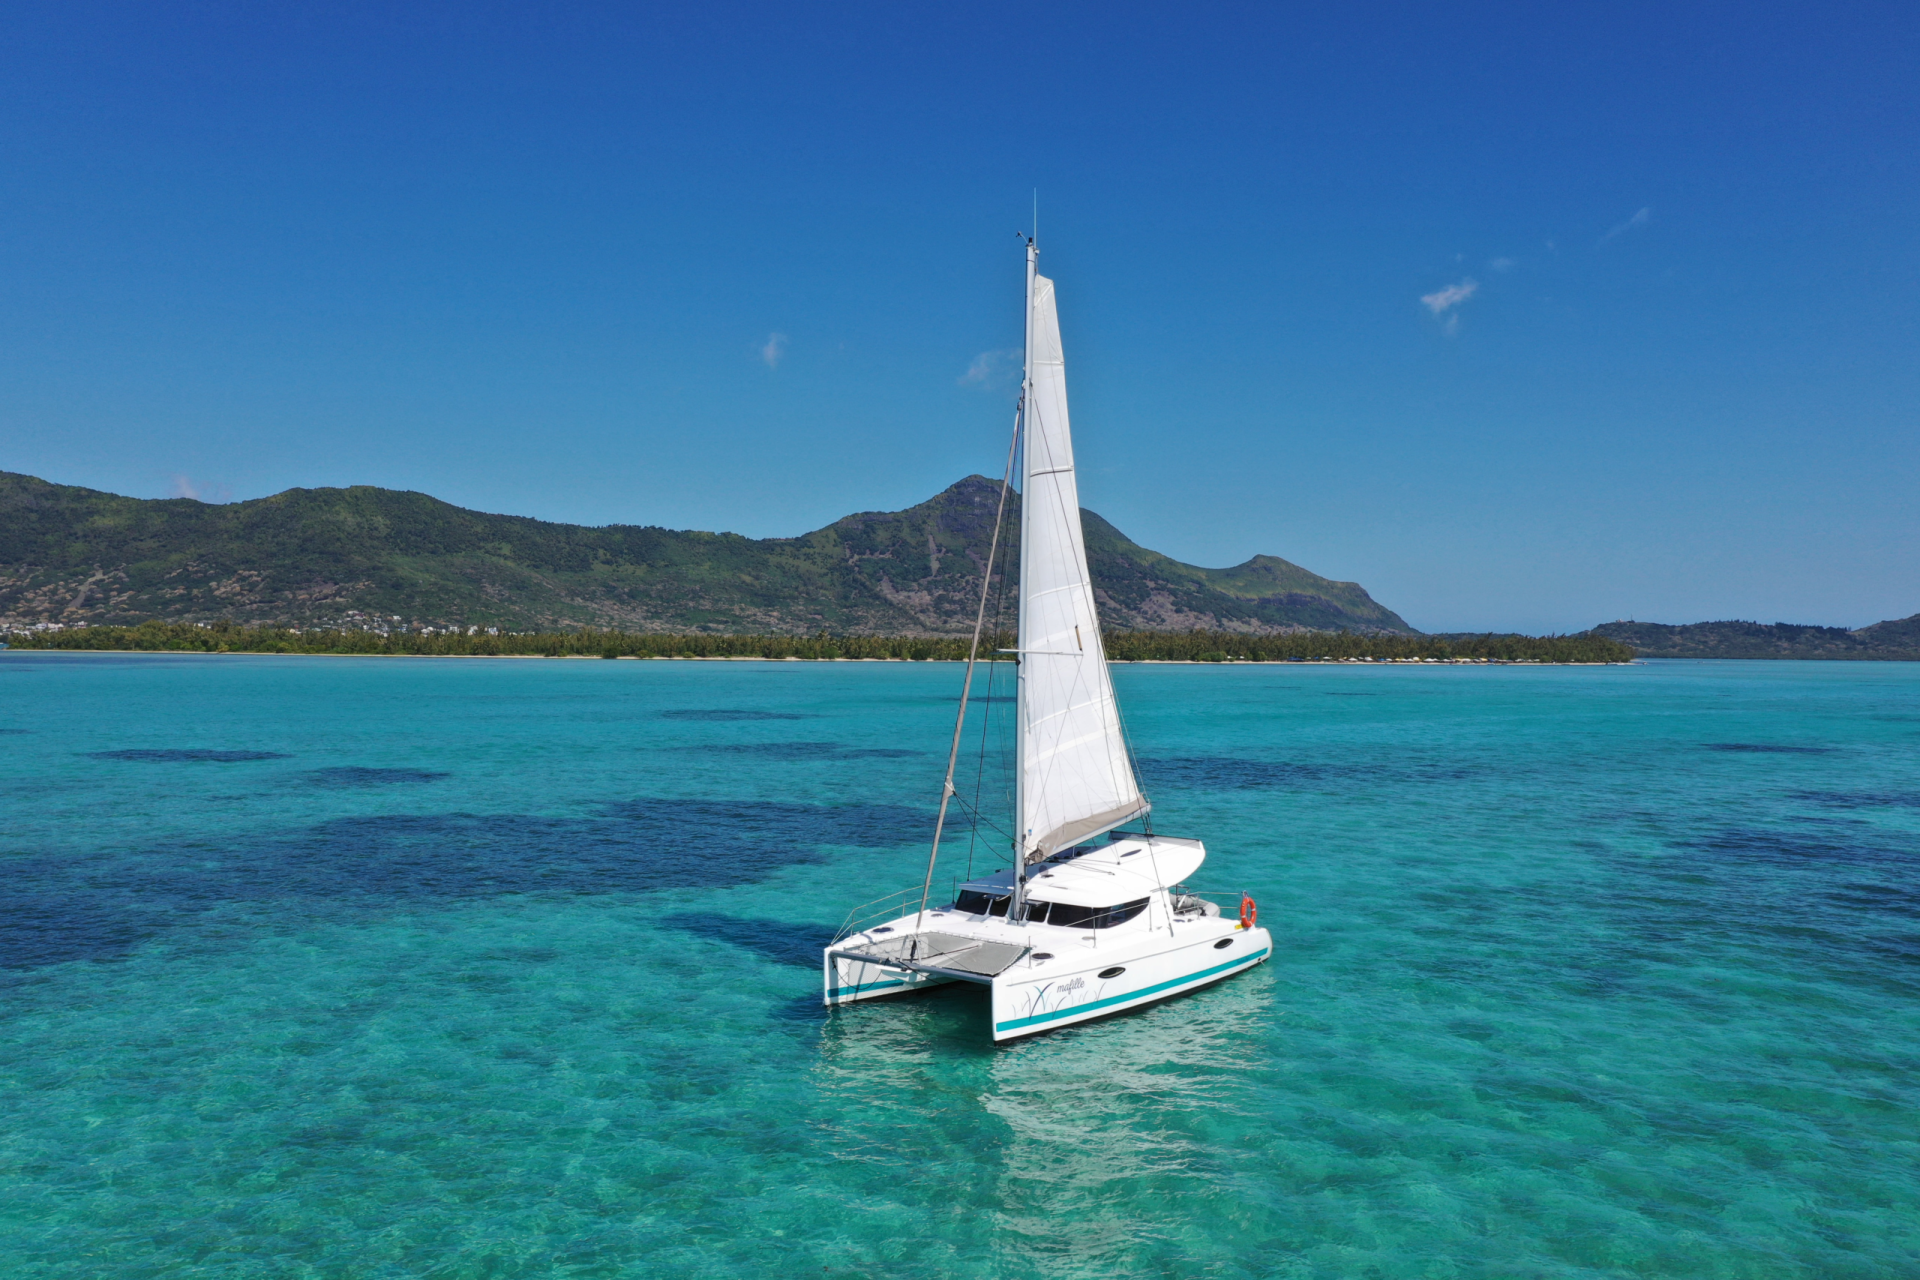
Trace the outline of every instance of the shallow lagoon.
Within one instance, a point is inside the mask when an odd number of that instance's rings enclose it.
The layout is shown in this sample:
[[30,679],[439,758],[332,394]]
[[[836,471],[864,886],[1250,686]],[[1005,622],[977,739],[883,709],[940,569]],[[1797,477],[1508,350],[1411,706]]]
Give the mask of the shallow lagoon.
[[168,657],[0,653],[0,1272],[19,1277],[297,1276],[1908,1277],[1920,1249],[1920,667],[1907,664],[1656,663],[1627,668],[1119,667],[1115,673],[1160,829],[1209,841],[1208,884],[1253,892],[1280,945],[1275,963],[1195,997],[993,1050],[979,994],[965,988],[835,1012],[818,1009],[818,947],[853,903],[918,879],[960,675],[952,665]]

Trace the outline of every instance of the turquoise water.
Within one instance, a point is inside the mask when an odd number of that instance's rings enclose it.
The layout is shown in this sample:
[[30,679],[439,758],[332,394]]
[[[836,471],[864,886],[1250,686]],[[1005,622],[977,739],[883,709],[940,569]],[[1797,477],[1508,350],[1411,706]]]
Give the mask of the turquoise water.
[[1115,673],[1161,830],[1208,840],[1207,883],[1256,895],[1277,960],[1217,988],[1149,1010],[993,1049],[979,992],[965,988],[823,1013],[817,950],[852,904],[918,879],[959,679],[952,665],[167,657],[0,654],[0,1274],[16,1277],[847,1277],[1896,1277],[1920,1273],[1920,665],[1660,662],[1628,668],[1120,667]]

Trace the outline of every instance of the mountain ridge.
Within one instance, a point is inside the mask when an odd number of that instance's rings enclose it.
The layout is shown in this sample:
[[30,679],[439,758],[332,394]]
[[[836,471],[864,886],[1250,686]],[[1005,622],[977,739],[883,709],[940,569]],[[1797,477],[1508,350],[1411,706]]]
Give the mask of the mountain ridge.
[[[363,625],[369,620],[525,629],[611,627],[637,631],[954,635],[971,631],[1000,483],[974,474],[906,511],[854,513],[803,535],[767,539],[637,525],[583,526],[471,511],[420,493],[367,486],[287,490],[269,497],[218,505],[187,499],[137,499],[0,471],[0,627],[126,623],[148,618],[302,625]],[[1136,544],[1098,514],[1083,510],[1083,529],[1104,623],[1141,630],[1216,630],[1263,634],[1316,630],[1418,634],[1356,583],[1336,582],[1272,555],[1220,570],[1188,565]],[[1012,494],[1002,566],[1017,565],[1017,494]]]

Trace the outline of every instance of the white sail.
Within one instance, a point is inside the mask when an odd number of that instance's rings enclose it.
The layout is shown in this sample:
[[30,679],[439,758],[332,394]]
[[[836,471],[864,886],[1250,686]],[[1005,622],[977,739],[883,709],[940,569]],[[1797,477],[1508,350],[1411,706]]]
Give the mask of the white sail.
[[1027,371],[1020,553],[1018,834],[1022,855],[1030,862],[1123,823],[1147,810],[1126,749],[1102,642],[1085,551],[1070,432],[1064,370],[1053,282],[1036,274],[1030,248]]

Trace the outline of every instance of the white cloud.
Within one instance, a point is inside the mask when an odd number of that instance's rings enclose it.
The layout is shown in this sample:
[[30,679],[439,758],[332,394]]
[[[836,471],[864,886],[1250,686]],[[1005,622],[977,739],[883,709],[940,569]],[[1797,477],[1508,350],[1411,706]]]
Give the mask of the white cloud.
[[207,484],[194,482],[187,475],[175,473],[171,478],[170,497],[185,498],[212,504],[231,502],[231,490],[224,484]]
[[1517,263],[1515,259],[1508,257],[1496,257],[1489,262],[1490,269],[1503,273],[1512,269]]
[[986,350],[975,356],[964,374],[957,379],[958,384],[990,388],[996,388],[1018,380],[1022,351],[1017,348]]
[[770,369],[776,368],[784,355],[789,341],[787,335],[774,331],[760,350],[760,356]]
[[1475,280],[1468,278],[1456,284],[1447,286],[1431,294],[1424,295],[1419,299],[1436,317],[1462,304],[1476,293],[1479,287]]
[[1651,207],[1642,207],[1626,220],[1610,229],[1600,239],[1599,244],[1604,244],[1630,231],[1646,225],[1651,221]]
[[1458,308],[1478,291],[1479,285],[1474,279],[1467,278],[1456,284],[1447,286],[1431,294],[1424,295],[1419,299],[1435,317],[1446,316],[1442,331],[1450,337],[1457,333],[1459,326]]

